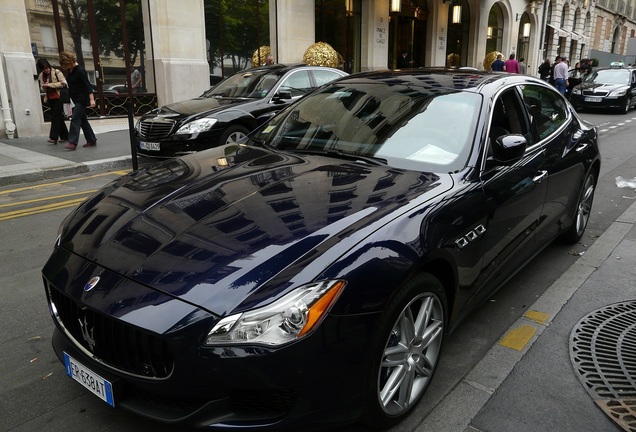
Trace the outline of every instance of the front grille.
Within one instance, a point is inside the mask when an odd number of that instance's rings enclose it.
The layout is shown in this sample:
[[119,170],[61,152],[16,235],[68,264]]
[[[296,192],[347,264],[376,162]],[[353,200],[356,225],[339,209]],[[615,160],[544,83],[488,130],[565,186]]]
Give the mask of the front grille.
[[584,90],[583,93],[583,95],[588,96],[596,96],[603,97],[608,95],[608,92],[606,91],[598,91]]
[[124,372],[146,378],[162,379],[167,377],[171,374],[174,365],[172,356],[165,342],[158,336],[141,330],[128,324],[80,306],[71,299],[50,285],[49,292],[57,314],[57,318],[64,327],[67,333],[87,351],[91,353],[100,361],[106,365]]
[[168,137],[171,135],[176,122],[172,120],[160,119],[150,119],[141,121],[139,131],[141,138],[150,141],[159,141]]

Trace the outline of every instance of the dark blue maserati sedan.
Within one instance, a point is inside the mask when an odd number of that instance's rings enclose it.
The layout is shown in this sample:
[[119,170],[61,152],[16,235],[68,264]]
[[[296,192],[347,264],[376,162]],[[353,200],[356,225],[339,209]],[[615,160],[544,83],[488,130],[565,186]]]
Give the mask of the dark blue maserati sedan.
[[601,166],[596,128],[582,121],[564,98],[549,84],[529,76],[492,74],[466,70],[420,69],[357,74],[339,79],[302,98],[250,134],[246,143],[225,145],[158,164],[124,176],[98,191],[70,214],[62,224],[52,254],[42,271],[54,327],[53,346],[69,377],[107,403],[159,421],[223,429],[249,428],[258,429],[326,427],[360,421],[378,427],[390,427],[407,416],[424,394],[440,361],[443,338],[535,255],[557,238],[576,243],[584,235]]

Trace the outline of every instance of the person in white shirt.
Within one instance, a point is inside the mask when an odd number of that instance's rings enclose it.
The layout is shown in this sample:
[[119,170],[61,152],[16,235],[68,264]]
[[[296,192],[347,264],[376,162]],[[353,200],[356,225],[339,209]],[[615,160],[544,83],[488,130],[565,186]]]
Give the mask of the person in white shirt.
[[556,88],[561,94],[565,95],[567,87],[568,71],[568,66],[567,59],[563,57],[559,57],[554,67],[554,78],[555,82],[554,84]]

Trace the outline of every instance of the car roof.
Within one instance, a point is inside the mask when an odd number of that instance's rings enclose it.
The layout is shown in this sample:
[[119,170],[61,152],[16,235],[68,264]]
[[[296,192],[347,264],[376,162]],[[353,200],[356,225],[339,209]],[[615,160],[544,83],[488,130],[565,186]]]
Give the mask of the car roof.
[[236,73],[241,73],[259,71],[275,71],[279,72],[283,74],[294,69],[305,68],[322,68],[326,69],[339,70],[337,69],[328,67],[320,66],[314,66],[302,63],[279,64],[276,64],[259,66],[239,71]]
[[613,66],[609,66],[607,67],[599,67],[594,69],[595,71],[606,70],[627,70],[631,71],[635,69],[636,69],[636,68],[627,66],[617,67],[618,66],[611,67]]
[[418,86],[433,89],[441,89],[480,92],[484,87],[497,82],[505,80],[512,82],[530,82],[543,83],[539,79],[526,75],[451,68],[437,67],[427,67],[418,69],[373,71],[357,73],[341,79],[337,82],[364,82],[369,80],[378,81],[383,81],[389,84],[397,84]]

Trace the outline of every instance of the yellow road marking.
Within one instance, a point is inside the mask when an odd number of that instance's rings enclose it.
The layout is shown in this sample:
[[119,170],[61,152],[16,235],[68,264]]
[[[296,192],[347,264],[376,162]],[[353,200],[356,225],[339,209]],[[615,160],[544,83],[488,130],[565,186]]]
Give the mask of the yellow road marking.
[[75,206],[84,201],[86,197],[82,197],[82,198],[36,207],[20,210],[13,211],[4,213],[0,213],[0,221],[12,219],[36,214],[51,211]]
[[540,324],[544,324],[549,318],[549,314],[532,310],[529,310],[523,315],[527,318],[536,322]]
[[101,177],[116,174],[114,175],[120,176],[128,173],[133,170],[120,170],[106,173],[102,173],[89,176],[85,176],[80,178],[64,180],[56,182],[46,183],[34,185],[27,186],[8,190],[0,191],[0,195],[4,195],[22,191],[27,190],[60,185],[67,183],[80,181],[88,179],[93,178]]
[[499,343],[502,346],[521,351],[536,333],[536,329],[531,326],[523,325],[508,332],[502,339]]
[[28,200],[5,204],[0,204],[0,208],[7,207],[13,207],[21,205],[34,203],[36,202],[49,201],[62,198],[67,198],[72,196],[85,195],[85,199],[89,195],[97,191],[97,189],[92,190],[88,190],[74,193],[65,194],[54,196]]

